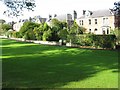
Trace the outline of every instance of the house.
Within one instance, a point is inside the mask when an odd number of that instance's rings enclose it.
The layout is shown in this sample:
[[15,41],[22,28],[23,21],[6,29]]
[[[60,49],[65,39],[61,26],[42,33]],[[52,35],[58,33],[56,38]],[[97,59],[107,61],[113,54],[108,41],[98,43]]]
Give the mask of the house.
[[67,22],[69,29],[73,24],[75,19],[77,19],[77,14],[75,10],[73,11],[73,15],[68,13],[69,14],[65,14],[59,15],[55,14],[53,18],[51,17],[53,16],[49,15],[49,16],[48,22],[47,22],[49,26],[52,19],[54,19],[54,18],[60,20],[58,21],[62,21]]
[[86,32],[87,33],[102,34],[110,34],[111,30],[114,30],[115,26],[115,17],[114,13],[110,10],[99,10],[95,11],[83,10],[83,15],[77,19],[76,20],[79,26],[85,27],[87,29]]
[[46,22],[47,18],[43,18],[39,16],[36,16],[32,18],[31,17],[28,19],[21,19],[13,25],[13,30],[19,31],[22,26],[24,22],[29,21],[40,24],[41,23],[42,23]]
[[14,23],[13,28],[13,30],[18,31],[19,31],[22,26],[24,22],[28,21],[28,19],[20,19],[18,22]]

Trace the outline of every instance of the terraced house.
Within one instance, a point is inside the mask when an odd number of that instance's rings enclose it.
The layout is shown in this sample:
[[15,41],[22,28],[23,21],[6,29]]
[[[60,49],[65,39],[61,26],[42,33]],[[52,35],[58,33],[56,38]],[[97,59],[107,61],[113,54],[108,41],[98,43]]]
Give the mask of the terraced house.
[[99,10],[95,11],[83,10],[83,15],[79,18],[77,20],[78,25],[86,28],[86,32],[88,33],[101,34],[110,34],[111,30],[114,30],[115,26],[115,16],[113,12],[111,11],[113,10]]

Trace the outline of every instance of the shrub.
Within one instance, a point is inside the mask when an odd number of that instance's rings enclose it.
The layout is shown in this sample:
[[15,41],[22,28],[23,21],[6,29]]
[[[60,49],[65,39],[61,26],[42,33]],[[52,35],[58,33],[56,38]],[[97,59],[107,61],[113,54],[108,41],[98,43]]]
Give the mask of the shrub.
[[29,37],[27,32],[26,32],[23,37],[23,39],[28,40],[29,40]]
[[7,38],[12,37],[13,31],[7,31],[6,34],[6,36],[9,37]]
[[43,41],[49,40],[52,35],[51,33],[52,33],[50,29],[48,31],[44,31],[42,38],[43,38]]
[[39,27],[39,24],[38,24],[31,22],[25,22],[21,28],[20,27],[20,31],[19,31],[22,36],[24,36],[26,32],[28,32],[32,30],[33,31],[35,27]]
[[92,46],[93,45],[93,41],[91,37],[91,35],[87,34],[83,34],[85,35],[78,35],[77,38],[77,44],[81,45],[82,46]]
[[98,47],[107,48],[114,48],[116,39],[116,36],[114,35],[93,35],[92,37],[94,45],[94,46]]

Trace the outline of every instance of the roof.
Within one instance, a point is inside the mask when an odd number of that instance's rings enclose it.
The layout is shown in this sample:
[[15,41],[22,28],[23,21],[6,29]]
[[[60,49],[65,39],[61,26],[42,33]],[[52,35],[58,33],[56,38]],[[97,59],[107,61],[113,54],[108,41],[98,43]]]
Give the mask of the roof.
[[47,18],[39,18],[40,22],[42,23],[46,22]]
[[55,17],[55,18],[61,21],[65,21],[64,20],[66,21],[67,17],[66,18],[66,14],[61,15]]
[[[92,15],[88,16],[92,18],[100,17],[109,16],[113,16],[113,13],[109,10],[98,10],[96,11],[92,11]],[[80,19],[85,18],[85,15],[84,15],[79,18]]]
[[61,21],[66,21],[67,19],[72,20],[72,15],[70,14],[64,14],[62,15],[56,16],[55,18]]

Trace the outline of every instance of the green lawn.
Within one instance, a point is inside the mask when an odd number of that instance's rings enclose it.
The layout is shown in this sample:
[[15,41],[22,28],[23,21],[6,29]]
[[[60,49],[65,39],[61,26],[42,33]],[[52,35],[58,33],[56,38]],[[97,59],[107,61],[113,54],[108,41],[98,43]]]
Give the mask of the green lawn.
[[56,46],[39,45],[31,43],[15,42],[17,41],[2,39],[2,50],[2,59],[3,73],[2,71],[3,77],[3,87],[14,88],[118,88],[118,55],[117,51],[111,50],[95,50],[85,49],[75,48],[71,48]]

